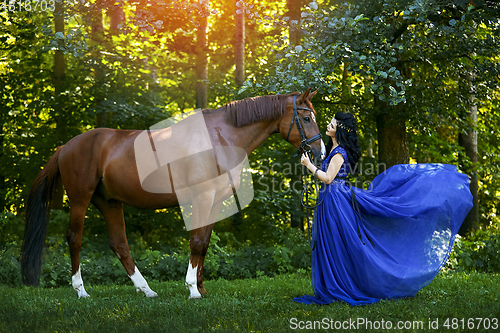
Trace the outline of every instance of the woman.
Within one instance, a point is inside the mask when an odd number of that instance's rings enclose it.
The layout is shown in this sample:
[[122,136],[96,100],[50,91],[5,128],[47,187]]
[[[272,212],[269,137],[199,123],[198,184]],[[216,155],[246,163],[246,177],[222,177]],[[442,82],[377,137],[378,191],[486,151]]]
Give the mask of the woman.
[[355,170],[360,154],[356,129],[356,121],[352,114],[338,112],[328,125],[326,135],[330,137],[327,147],[328,156],[323,162],[320,170],[315,167],[306,156],[302,156],[301,162],[323,182],[320,198],[322,202],[315,212],[316,223],[315,246],[312,252],[312,281],[314,296],[303,296],[293,300],[304,303],[328,304],[339,300],[354,305],[371,304],[382,299],[411,297],[432,281],[448,258],[457,232],[472,206],[472,197],[467,176],[457,172],[455,166],[439,164],[418,164],[396,165],[375,178],[368,191],[352,187],[345,181],[351,170]]

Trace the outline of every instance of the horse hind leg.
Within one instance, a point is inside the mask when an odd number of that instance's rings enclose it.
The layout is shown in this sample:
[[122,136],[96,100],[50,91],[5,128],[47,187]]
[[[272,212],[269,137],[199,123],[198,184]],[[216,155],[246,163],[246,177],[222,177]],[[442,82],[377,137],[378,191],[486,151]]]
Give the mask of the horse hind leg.
[[88,205],[88,204],[76,203],[72,203],[70,207],[70,221],[66,236],[67,236],[68,245],[70,250],[70,254],[72,266],[72,285],[77,293],[79,298],[83,298],[90,297],[84,287],[81,275],[80,262],[79,256],[82,242],[82,237],[85,215]]
[[109,235],[109,246],[119,259],[133,283],[137,291],[138,292],[142,292],[148,297],[158,297],[157,293],[151,290],[148,284],[134,263],[130,253],[126,232],[123,211],[123,204],[117,201],[111,200],[106,200],[97,194],[92,199],[92,203],[97,207],[102,214],[107,224]]

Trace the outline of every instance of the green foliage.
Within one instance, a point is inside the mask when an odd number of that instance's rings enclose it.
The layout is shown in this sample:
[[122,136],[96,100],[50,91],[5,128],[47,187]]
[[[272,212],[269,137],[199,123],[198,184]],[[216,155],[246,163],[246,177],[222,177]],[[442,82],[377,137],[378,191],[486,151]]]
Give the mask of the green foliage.
[[[310,250],[308,242],[303,233],[297,229],[269,227],[271,234],[264,238],[271,242],[267,245],[261,243],[251,244],[240,243],[232,233],[213,233],[205,262],[204,275],[206,279],[222,278],[227,279],[250,278],[262,276],[274,276],[278,274],[294,272],[305,272],[310,269]],[[132,256],[145,277],[154,281],[180,280],[184,278],[189,258],[189,248],[187,240],[165,240],[164,244],[152,247],[138,234],[133,234],[129,239]],[[477,271],[495,273],[500,272],[500,232],[493,226],[484,230],[480,229],[465,238],[457,236],[453,250],[446,266],[446,270],[464,271]],[[82,274],[86,282],[92,285],[101,284],[126,284],[129,280],[120,262],[107,247],[107,241],[105,237],[88,233],[84,236],[81,257]],[[47,249],[43,255],[42,278],[41,282],[43,286],[65,286],[71,283],[71,264],[64,233],[68,220],[68,214],[60,211],[54,211],[49,226],[52,233],[47,240]],[[22,240],[16,241],[5,241],[0,249],[0,284],[17,286],[21,284],[19,261]],[[14,215],[8,215],[9,219],[3,219],[3,231],[17,228],[23,221]]]
[[0,213],[0,284],[15,285],[20,285],[21,281],[20,270],[20,249],[22,242],[24,230],[24,220],[19,216],[10,212]]
[[496,273],[500,272],[500,231],[492,227],[485,230],[479,229],[472,233],[467,238],[463,238],[458,235],[453,249],[453,251],[447,264],[447,268],[462,271],[474,271],[492,273]]
[[0,284],[3,284],[12,286],[17,285],[15,286],[21,285],[20,267],[19,256],[19,246],[21,245],[16,242],[8,243],[5,247],[0,248]]
[[281,273],[287,273],[287,269],[290,267],[291,261],[290,255],[290,251],[287,247],[276,244],[276,245],[267,249],[266,251],[270,253],[272,256],[274,263],[278,268],[278,272]]
[[[225,245],[221,244],[221,238],[217,233],[213,233],[205,261],[204,275],[206,279],[226,278],[224,279],[250,278],[263,275],[274,276],[280,273],[297,271],[297,269],[307,269],[310,264],[310,249],[300,230],[274,228],[272,239],[278,242],[272,246],[241,244],[234,238],[228,240],[228,235],[220,235],[226,238]],[[129,239],[131,253],[137,266],[146,278],[155,281],[180,280],[184,278],[189,260],[189,244],[186,239],[177,243],[175,239],[165,242],[161,246],[157,244],[155,249],[147,244],[139,234],[133,234]],[[85,233],[82,243],[82,250],[80,256],[82,275],[85,281],[90,284],[127,284],[129,279],[121,263],[107,247],[107,239],[101,236]],[[49,234],[43,258],[41,285],[48,287],[69,285],[71,281],[71,262],[64,232],[68,222],[68,214],[60,211],[54,211],[49,226]],[[6,242],[0,250],[0,284],[4,284],[17,286],[21,283],[19,262],[20,254],[20,242]],[[11,218],[9,225],[17,223],[19,219]]]
[[[339,5],[318,7],[315,2],[311,2],[302,13],[302,17],[300,29],[304,37],[301,45],[292,45],[285,35],[274,43],[274,48],[270,51],[275,51],[276,61],[270,70],[268,75],[253,81],[248,81],[242,89],[267,90],[280,92],[298,90],[305,86],[318,88],[321,94],[338,99],[342,93],[341,84],[338,69],[344,64],[348,64],[349,70],[358,74],[372,77],[371,91],[377,95],[380,100],[387,100],[394,105],[405,101],[405,87],[411,82],[404,79],[401,72],[394,65],[402,45],[390,43],[387,28],[388,13],[392,8],[386,7],[374,17],[367,17],[363,7],[357,5],[346,3]],[[289,21],[286,16],[283,21]]]
[[19,215],[15,214],[11,212],[2,212],[0,215],[0,247],[8,243],[13,242],[17,242],[22,241],[24,232],[24,222],[23,218]]
[[[380,114],[388,114],[405,119],[410,159],[419,163],[438,162],[458,165],[460,170],[469,173],[477,172],[480,180],[480,225],[488,225],[497,212],[499,201],[499,159],[497,127],[499,119],[498,108],[499,74],[498,57],[495,51],[499,48],[498,9],[495,4],[473,6],[463,1],[388,1],[378,2],[359,0],[346,2],[328,1],[311,2],[303,9],[301,21],[295,23],[302,36],[301,45],[294,45],[285,34],[280,35],[268,48],[270,54],[275,54],[275,60],[266,67],[264,72],[250,77],[241,89],[239,93],[258,94],[299,90],[309,86],[320,90],[314,105],[327,119],[340,110],[354,113],[360,125],[359,133],[361,149],[378,150],[377,131],[384,131],[375,121]],[[478,133],[479,163],[474,169],[457,137],[474,127]],[[467,116],[473,106],[478,107],[478,124],[473,124]],[[286,16],[276,20],[278,25],[290,25]],[[392,147],[383,147],[386,151]]]

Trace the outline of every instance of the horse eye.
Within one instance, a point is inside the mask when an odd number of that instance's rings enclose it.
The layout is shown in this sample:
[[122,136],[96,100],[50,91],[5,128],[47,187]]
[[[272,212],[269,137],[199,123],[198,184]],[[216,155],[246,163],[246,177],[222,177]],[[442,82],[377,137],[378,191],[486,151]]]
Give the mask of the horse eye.
[[307,123],[310,123],[310,117],[304,117],[304,121]]

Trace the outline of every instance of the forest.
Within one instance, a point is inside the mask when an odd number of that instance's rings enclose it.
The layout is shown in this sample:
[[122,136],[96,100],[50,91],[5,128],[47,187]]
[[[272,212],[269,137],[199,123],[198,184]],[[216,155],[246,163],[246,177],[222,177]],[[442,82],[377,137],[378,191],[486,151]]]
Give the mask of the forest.
[[[463,224],[450,259],[444,269],[500,272],[500,134],[500,5],[491,0],[314,0],[261,1],[187,0],[1,0],[0,5],[0,113],[1,120],[0,183],[0,284],[21,285],[19,259],[24,230],[25,207],[31,184],[55,150],[75,136],[98,127],[143,130],[167,118],[202,108],[218,108],[229,102],[250,97],[318,89],[313,101],[321,134],[336,111],[350,112],[356,115],[361,149],[360,174],[352,179],[356,187],[367,187],[377,174],[394,165],[409,163],[450,163],[469,176],[475,204]],[[301,207],[302,169],[294,147],[278,135],[273,135],[248,158],[253,175],[254,199],[247,208],[215,225],[205,267],[205,277],[249,278],[311,269],[305,209]],[[126,207],[125,217],[132,256],[147,277],[157,281],[181,279],[185,275],[189,248],[189,232],[185,230],[179,207],[150,211]],[[109,249],[106,224],[95,207],[89,206],[86,217],[82,255],[86,281],[96,284],[129,280],[119,262]],[[42,271],[42,286],[68,286],[71,272],[65,234],[69,219],[68,199],[62,192],[53,204]]]

